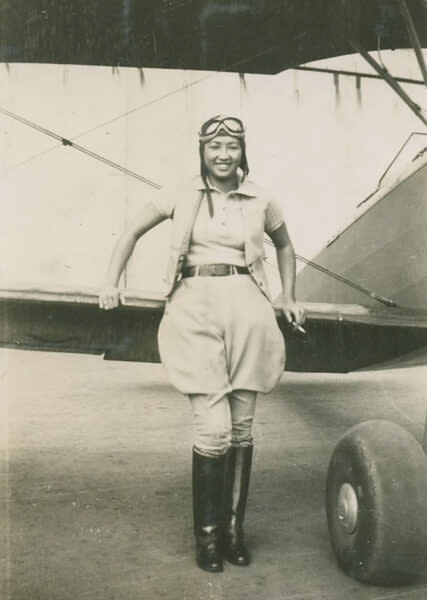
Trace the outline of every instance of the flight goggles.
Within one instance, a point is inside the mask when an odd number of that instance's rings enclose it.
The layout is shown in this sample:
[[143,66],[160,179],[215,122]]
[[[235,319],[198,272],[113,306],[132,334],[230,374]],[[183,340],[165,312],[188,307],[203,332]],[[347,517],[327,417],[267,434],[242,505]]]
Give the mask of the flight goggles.
[[233,117],[227,117],[217,116],[205,122],[202,126],[199,132],[199,139],[201,142],[205,142],[209,141],[215,137],[221,132],[234,137],[244,138],[245,130],[242,122],[240,119]]

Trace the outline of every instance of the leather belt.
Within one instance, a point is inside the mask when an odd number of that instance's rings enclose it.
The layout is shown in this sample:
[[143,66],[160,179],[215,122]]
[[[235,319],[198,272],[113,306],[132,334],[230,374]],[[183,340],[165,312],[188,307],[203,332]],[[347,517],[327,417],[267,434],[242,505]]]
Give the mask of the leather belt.
[[186,267],[182,271],[182,277],[185,278],[196,276],[224,276],[236,274],[249,274],[249,270],[247,267],[243,267],[235,265],[225,264],[209,264],[205,265]]

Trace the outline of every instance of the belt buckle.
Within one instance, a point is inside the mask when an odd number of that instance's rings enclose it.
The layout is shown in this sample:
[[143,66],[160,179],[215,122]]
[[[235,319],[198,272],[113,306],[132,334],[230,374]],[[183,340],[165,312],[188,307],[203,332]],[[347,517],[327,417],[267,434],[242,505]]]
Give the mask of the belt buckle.
[[229,265],[229,275],[235,275],[237,273],[237,269],[236,269],[235,265]]

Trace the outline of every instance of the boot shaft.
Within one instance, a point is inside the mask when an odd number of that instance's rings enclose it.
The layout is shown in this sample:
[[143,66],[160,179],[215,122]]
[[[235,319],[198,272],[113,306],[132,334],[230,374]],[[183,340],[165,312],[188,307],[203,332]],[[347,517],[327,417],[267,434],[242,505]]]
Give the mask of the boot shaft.
[[246,508],[252,463],[253,449],[253,445],[246,445],[248,446],[231,447],[227,455],[225,469],[225,483],[224,492],[225,504],[224,508],[225,524],[227,529],[241,529],[243,522]]
[[215,529],[219,529],[223,519],[224,476],[225,468],[225,455],[217,457],[211,457],[203,455],[193,449],[193,469],[192,474],[194,527],[196,536],[206,534]]

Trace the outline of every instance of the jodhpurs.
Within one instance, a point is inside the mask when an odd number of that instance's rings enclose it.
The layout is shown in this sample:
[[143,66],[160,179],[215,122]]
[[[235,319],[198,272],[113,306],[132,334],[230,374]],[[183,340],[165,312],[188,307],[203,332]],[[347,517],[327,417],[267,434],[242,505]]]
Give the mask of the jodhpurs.
[[236,446],[248,445],[252,443],[252,427],[255,410],[257,393],[249,390],[234,390],[226,394],[189,394],[193,413],[195,428],[194,448],[200,453],[209,456],[219,456],[225,454],[231,445]]

